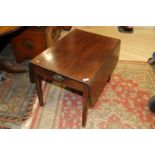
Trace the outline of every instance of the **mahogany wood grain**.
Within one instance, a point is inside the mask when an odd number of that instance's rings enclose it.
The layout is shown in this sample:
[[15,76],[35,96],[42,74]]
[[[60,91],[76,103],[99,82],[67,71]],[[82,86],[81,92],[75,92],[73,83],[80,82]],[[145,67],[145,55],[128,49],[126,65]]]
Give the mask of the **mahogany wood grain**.
[[20,62],[24,60],[25,59],[29,59],[33,58],[38,55],[43,51],[49,47],[54,45],[55,43],[58,39],[60,37],[61,31],[58,27],[54,26],[38,26],[40,27],[34,26],[28,26],[30,27],[26,27],[26,29],[18,35],[11,40],[11,45],[12,45],[15,56],[17,62]]
[[38,91],[38,96],[40,104],[40,106],[43,106],[44,104],[43,98],[42,85],[42,81],[40,76],[35,76],[35,81],[36,87]]
[[16,31],[22,27],[19,26],[0,26],[0,36],[4,36],[5,35]]
[[[36,57],[31,61],[30,68],[30,73],[31,81],[36,81],[36,76],[40,76],[50,80],[57,80],[61,83],[65,84],[65,85],[83,92],[83,103],[82,122],[82,126],[86,126],[87,115],[88,109],[88,105],[93,105],[97,100],[101,92],[106,84],[110,79],[112,73],[118,61],[119,54],[120,48],[120,40],[113,38],[108,37],[99,35],[92,33],[83,31],[76,29],[63,38],[55,44],[54,48],[49,48]],[[36,90],[40,96],[40,88]],[[58,75],[58,79],[53,78]],[[41,104],[43,103],[41,100]]]

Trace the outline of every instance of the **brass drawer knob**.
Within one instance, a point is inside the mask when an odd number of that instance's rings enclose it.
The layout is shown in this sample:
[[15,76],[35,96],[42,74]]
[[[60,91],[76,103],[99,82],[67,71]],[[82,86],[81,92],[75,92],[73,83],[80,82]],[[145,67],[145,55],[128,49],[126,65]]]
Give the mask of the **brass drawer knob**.
[[63,76],[58,74],[54,74],[53,77],[53,79],[60,82],[64,81],[64,80]]

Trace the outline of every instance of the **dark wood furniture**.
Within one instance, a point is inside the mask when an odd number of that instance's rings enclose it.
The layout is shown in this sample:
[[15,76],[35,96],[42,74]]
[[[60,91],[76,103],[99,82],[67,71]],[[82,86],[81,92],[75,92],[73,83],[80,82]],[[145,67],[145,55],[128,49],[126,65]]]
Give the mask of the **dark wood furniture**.
[[[19,26],[0,26],[0,53],[6,45],[10,42],[10,39],[14,37],[16,32],[20,31],[23,28]],[[26,67],[23,66],[15,63],[11,63],[10,60],[9,61],[6,57],[5,59],[1,57],[0,58],[0,70],[13,73],[25,72],[27,71]]]
[[120,40],[91,33],[83,31],[77,29],[73,31],[63,38],[56,44],[54,48],[50,48],[46,50],[38,56],[31,61],[30,66],[30,75],[31,81],[35,82],[39,99],[40,105],[43,106],[44,104],[42,91],[41,84],[41,80],[44,78],[53,81],[57,81],[66,85],[67,86],[80,91],[83,93],[83,101],[82,124],[83,128],[86,124],[88,107],[94,105],[107,82],[109,81],[112,73],[117,63],[119,55],[120,45]]
[[50,46],[53,46],[56,41],[57,41],[60,36],[61,32],[61,30],[59,27],[55,26],[38,26],[40,27],[34,26],[30,26],[26,28],[25,31],[22,32],[11,40],[11,45],[12,45],[15,56],[17,62],[20,62],[27,58],[33,58],[39,54]]
[[61,26],[63,30],[69,31],[70,29],[71,31],[72,26]]
[[10,33],[12,33],[20,29],[22,27],[18,26],[0,26],[0,37],[6,35]]

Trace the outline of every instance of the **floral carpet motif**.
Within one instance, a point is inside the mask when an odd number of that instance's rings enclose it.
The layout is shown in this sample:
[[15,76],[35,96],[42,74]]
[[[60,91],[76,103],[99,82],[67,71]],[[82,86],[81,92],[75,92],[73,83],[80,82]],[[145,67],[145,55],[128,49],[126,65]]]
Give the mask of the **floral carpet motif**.
[[[67,128],[81,128],[82,104],[83,97],[80,95],[67,89],[65,89],[54,84],[46,83],[43,88],[44,98],[46,103],[44,107],[39,107],[37,97],[35,93],[35,89],[34,85],[29,82],[29,77],[27,73],[23,74],[8,74],[7,77],[8,77],[6,81],[0,82],[0,128],[34,128],[38,129]],[[112,75],[110,82],[104,87],[102,92],[99,98],[94,107],[89,109],[86,128],[91,129],[96,129],[100,128],[107,129],[120,129],[131,128],[140,129],[155,128],[155,114],[149,111],[147,104],[151,96],[155,95],[155,67],[151,66],[144,62],[128,61],[119,61],[117,66]]]
[[32,115],[33,101],[34,103],[33,98],[35,101],[36,94],[34,97],[34,92],[35,88],[34,85],[29,82],[29,78],[28,73],[23,73],[21,74],[8,74],[6,75],[7,77],[5,81],[0,81],[0,128],[20,128],[22,122],[29,118]]
[[[155,128],[155,114],[149,111],[147,104],[151,96],[155,95],[155,70],[154,66],[151,66],[144,62],[126,61],[119,61],[117,66],[112,75],[110,83],[107,83],[94,107],[89,109],[86,128],[96,129],[101,128],[109,129],[116,128],[114,129],[137,128],[139,129],[144,128]],[[81,128],[82,103],[83,97],[75,93],[59,87],[55,85],[51,84],[46,84],[44,91],[44,95],[46,99],[46,105],[43,107],[38,106],[38,101],[36,100],[36,104],[33,115],[26,125],[23,125],[22,128]]]

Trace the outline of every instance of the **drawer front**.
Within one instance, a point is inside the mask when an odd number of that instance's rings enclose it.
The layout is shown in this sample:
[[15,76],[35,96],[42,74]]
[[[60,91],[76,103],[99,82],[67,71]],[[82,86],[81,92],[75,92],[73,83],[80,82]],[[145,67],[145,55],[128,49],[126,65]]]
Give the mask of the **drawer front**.
[[[54,72],[50,71],[47,70],[37,66],[33,65],[31,65],[31,74],[35,73],[36,74],[42,77],[51,81],[55,81],[63,84],[74,89],[76,89],[80,91],[83,91],[83,88],[85,84],[70,78]],[[34,77],[35,77],[35,75],[31,75]]]
[[44,50],[47,48],[46,41],[45,33],[44,32],[30,31],[27,30],[23,32],[19,35],[13,39],[11,41],[12,46],[14,50],[15,55],[17,56],[22,54],[23,55],[27,58],[32,58],[39,54]]

